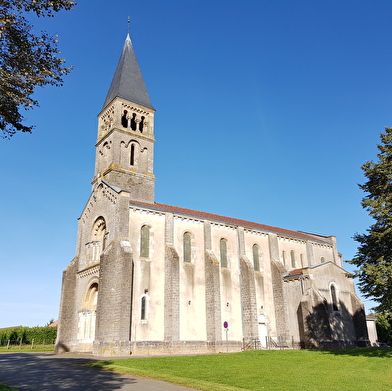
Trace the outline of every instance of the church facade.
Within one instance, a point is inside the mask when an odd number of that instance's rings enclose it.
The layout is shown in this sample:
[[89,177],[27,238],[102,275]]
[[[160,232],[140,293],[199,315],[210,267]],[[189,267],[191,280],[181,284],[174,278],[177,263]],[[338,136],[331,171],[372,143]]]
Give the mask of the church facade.
[[92,352],[97,355],[118,355],[139,354],[238,351],[248,346],[316,348],[366,345],[368,339],[363,304],[355,292],[352,275],[344,270],[335,237],[289,230],[154,202],[154,111],[128,34],[103,108],[98,117],[95,170],[90,197],[79,219],[76,256],[63,272],[58,334],[55,351]]

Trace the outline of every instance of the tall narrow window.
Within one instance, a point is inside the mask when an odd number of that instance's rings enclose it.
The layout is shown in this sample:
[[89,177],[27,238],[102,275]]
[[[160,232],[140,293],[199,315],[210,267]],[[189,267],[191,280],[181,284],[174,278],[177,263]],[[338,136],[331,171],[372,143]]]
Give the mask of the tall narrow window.
[[283,265],[286,265],[285,252],[286,251],[282,251],[282,261]]
[[144,124],[145,117],[143,116],[142,115],[141,120],[139,124],[139,131],[142,133],[143,132]]
[[132,114],[131,123],[131,128],[132,130],[136,130],[136,124],[137,126],[136,119],[136,113],[134,113]]
[[228,266],[227,255],[227,243],[226,239],[221,239],[220,242],[220,257],[221,267],[226,267]]
[[142,295],[141,302],[141,320],[146,320],[146,305],[147,299],[145,295],[143,297]]
[[253,247],[253,258],[254,270],[256,271],[260,271],[259,251],[259,249],[258,245],[254,244]]
[[331,285],[330,289],[332,302],[333,311],[339,311],[337,298],[336,289],[334,285]]
[[191,235],[189,232],[185,232],[183,236],[183,261],[186,262],[191,262]]
[[320,263],[324,263],[325,262],[325,258],[323,257],[321,257],[320,262]]
[[133,144],[131,145],[130,160],[130,165],[133,166],[134,166],[135,162],[135,145]]
[[293,250],[291,250],[290,254],[291,260],[291,264],[292,268],[295,268],[296,266],[295,258],[295,254]]
[[145,293],[144,294],[140,296],[140,319],[142,324],[144,324],[148,322],[149,315],[150,309],[150,297],[148,294],[148,289],[145,289],[144,291]]
[[150,230],[148,226],[144,226],[141,228],[141,232],[140,251],[140,256],[143,257],[149,257],[149,248],[150,234]]
[[300,259],[301,267],[304,267],[303,258],[303,254],[300,254]]
[[124,110],[123,117],[122,115],[121,122],[123,127],[127,128],[128,126],[127,110]]

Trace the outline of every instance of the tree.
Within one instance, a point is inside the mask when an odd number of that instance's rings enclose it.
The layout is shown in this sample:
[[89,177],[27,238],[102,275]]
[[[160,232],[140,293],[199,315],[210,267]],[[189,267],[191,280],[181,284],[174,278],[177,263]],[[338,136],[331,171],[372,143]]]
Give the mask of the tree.
[[392,344],[392,312],[383,312],[385,313],[376,314],[377,319],[376,322],[376,327],[377,331],[378,341],[386,343],[390,345]]
[[70,10],[76,3],[72,1],[64,0],[0,0],[0,128],[3,138],[9,138],[18,131],[31,133],[33,126],[23,125],[24,118],[21,113],[21,109],[31,109],[39,103],[31,97],[36,87],[48,85],[61,86],[63,82],[62,76],[71,71],[72,67],[63,66],[65,60],[57,57],[60,52],[57,48],[57,37],[49,36],[45,31],[36,36],[33,32],[33,27],[27,20],[25,15],[30,12],[34,13],[38,16],[52,16],[61,9]]
[[354,259],[349,262],[359,267],[357,274],[359,278],[359,288],[366,298],[372,297],[378,304],[376,308],[378,313],[391,312],[392,308],[392,128],[385,128],[385,133],[381,133],[381,144],[377,146],[379,151],[377,162],[368,161],[362,167],[367,180],[364,184],[358,186],[368,194],[362,200],[362,206],[376,222],[367,229],[367,234],[355,234],[354,239],[360,244]]
[[55,321],[54,318],[51,318],[47,324],[45,324],[45,327],[47,327]]

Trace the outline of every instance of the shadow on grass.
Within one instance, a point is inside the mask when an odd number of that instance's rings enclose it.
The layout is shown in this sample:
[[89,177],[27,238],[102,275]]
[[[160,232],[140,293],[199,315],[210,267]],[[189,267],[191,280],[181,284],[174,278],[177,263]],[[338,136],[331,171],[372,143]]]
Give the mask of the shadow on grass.
[[352,356],[378,357],[381,358],[392,358],[392,348],[368,347],[370,348],[361,348],[341,349],[327,350],[321,351],[326,354],[330,354],[339,356],[343,355]]
[[83,365],[94,368],[100,369],[104,368],[106,370],[111,370],[106,367],[109,365],[111,365],[115,363],[115,360],[103,360],[101,361],[88,362],[81,364]]

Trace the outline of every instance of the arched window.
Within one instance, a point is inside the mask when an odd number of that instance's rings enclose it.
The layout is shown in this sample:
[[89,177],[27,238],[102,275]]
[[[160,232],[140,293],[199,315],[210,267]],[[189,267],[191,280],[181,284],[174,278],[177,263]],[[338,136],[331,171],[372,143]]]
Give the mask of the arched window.
[[228,266],[227,255],[227,243],[226,239],[221,239],[220,242],[220,257],[221,267],[226,267]]
[[100,152],[102,157],[101,166],[101,170],[104,169],[106,169],[109,164],[110,152],[110,144],[107,142],[105,142],[102,147],[101,152]]
[[253,247],[253,258],[254,270],[256,271],[260,271],[259,253],[259,249],[258,245],[254,244]]
[[189,232],[185,232],[183,236],[183,261],[186,262],[191,262],[191,235]]
[[331,297],[332,301],[332,305],[333,311],[339,311],[338,304],[336,289],[335,285],[332,284],[330,288]]
[[98,293],[98,284],[99,283],[95,282],[90,285],[90,286],[85,297],[84,306],[85,310],[86,309],[96,310]]
[[147,300],[145,296],[144,295],[141,299],[141,320],[146,320],[146,302]]
[[284,266],[286,265],[285,252],[286,251],[282,251],[282,262]]
[[107,236],[105,219],[103,217],[99,217],[95,222],[92,229],[91,233],[90,242],[86,243],[87,258],[87,262],[96,263],[100,262],[100,256],[104,248]]
[[136,130],[136,113],[134,113],[132,114],[131,123],[131,128],[132,130]]
[[300,254],[300,259],[301,267],[304,267],[303,258],[303,254]]
[[144,225],[141,229],[140,251],[140,256],[148,258],[149,256],[149,251],[150,233],[150,229],[148,226]]
[[103,237],[105,236],[106,230],[106,223],[104,218],[102,217],[98,217],[100,218],[97,218],[93,226],[91,237],[92,240],[94,241],[98,241],[103,242]]
[[139,124],[139,130],[142,134],[143,131],[145,118],[144,116],[141,116],[141,120]]
[[128,126],[127,110],[124,110],[123,117],[122,115],[121,122],[123,127],[127,128]]
[[325,258],[323,257],[321,257],[320,262],[320,263],[324,263],[325,262]]
[[131,144],[130,159],[130,165],[133,166],[135,165],[135,145],[133,144]]
[[292,268],[295,268],[296,267],[295,254],[293,250],[291,250],[290,255],[291,260],[291,264]]
[[141,321],[145,321],[145,323],[148,319],[148,315],[150,311],[149,304],[150,298],[147,292],[149,291],[147,290],[145,290],[146,293],[141,296],[140,301],[140,317]]

